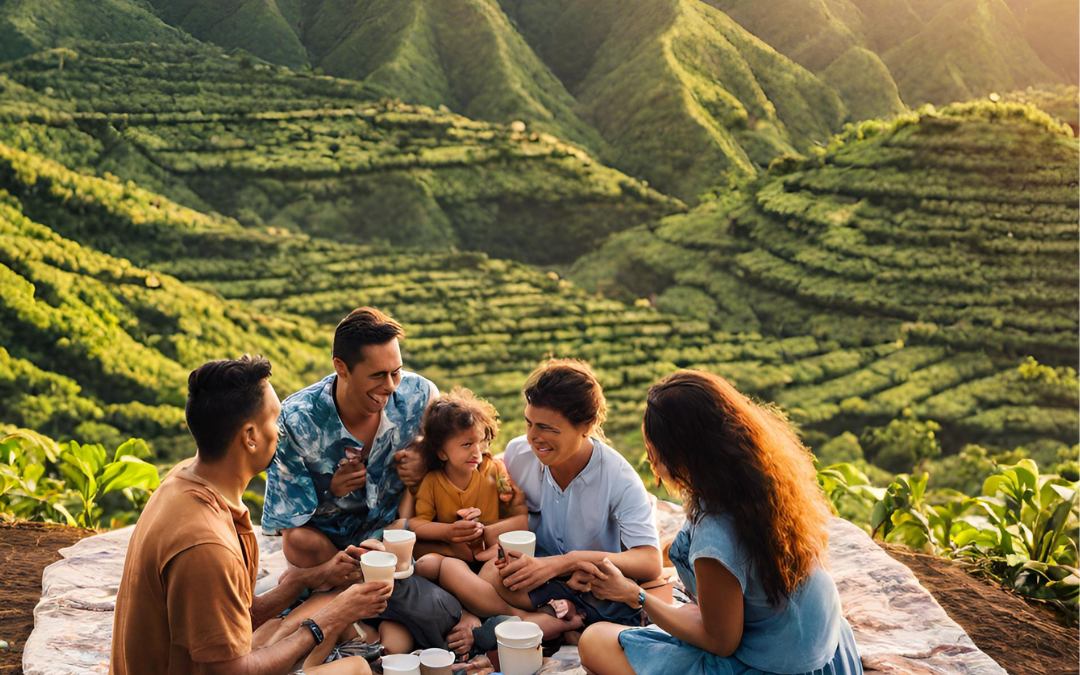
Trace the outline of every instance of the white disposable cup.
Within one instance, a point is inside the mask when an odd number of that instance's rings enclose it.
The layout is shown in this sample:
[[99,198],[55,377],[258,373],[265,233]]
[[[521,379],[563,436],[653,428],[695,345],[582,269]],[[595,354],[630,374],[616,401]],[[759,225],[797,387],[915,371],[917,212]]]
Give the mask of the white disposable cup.
[[412,654],[396,654],[392,655],[383,656],[381,660],[384,675],[421,675],[420,661],[420,657]]
[[512,531],[501,534],[498,538],[499,543],[505,552],[518,552],[527,556],[535,556],[536,535],[528,530],[520,530],[518,531]]
[[396,555],[398,560],[396,568],[397,572],[404,572],[408,570],[412,563],[413,551],[416,541],[416,537],[415,533],[409,530],[384,530],[383,537],[384,545],[389,553]]
[[419,655],[421,675],[452,675],[452,667],[456,659],[453,653],[443,649],[435,648],[431,648],[422,651]]
[[543,637],[542,629],[535,623],[520,621],[507,621],[498,625],[495,630],[497,641],[500,666],[500,672],[506,675],[535,675],[543,666],[543,657],[541,644]]
[[363,576],[365,582],[389,582],[392,587],[394,580],[394,574],[397,563],[397,558],[394,554],[380,551],[369,551],[360,556],[360,564]]

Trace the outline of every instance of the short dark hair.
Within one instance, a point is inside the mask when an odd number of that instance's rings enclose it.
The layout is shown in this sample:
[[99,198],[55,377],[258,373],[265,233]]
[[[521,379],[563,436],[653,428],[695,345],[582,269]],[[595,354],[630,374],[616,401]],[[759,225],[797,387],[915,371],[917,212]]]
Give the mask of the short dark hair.
[[402,339],[406,336],[401,325],[384,313],[372,307],[362,307],[354,310],[339,323],[335,331],[332,353],[333,358],[342,360],[350,372],[363,359],[362,348],[371,345],[383,345],[394,339]]
[[263,356],[245,355],[238,359],[215,360],[205,363],[191,372],[188,381],[188,393],[185,412],[188,428],[196,443],[198,453],[204,460],[215,461],[224,457],[233,438],[243,425],[252,420],[264,403],[263,381],[271,376],[271,363]]
[[586,424],[593,426],[593,434],[604,440],[602,425],[606,421],[607,407],[602,387],[592,369],[586,362],[574,359],[550,359],[537,368],[529,377],[523,391],[525,402],[534,406],[553,410],[559,413],[575,426]]

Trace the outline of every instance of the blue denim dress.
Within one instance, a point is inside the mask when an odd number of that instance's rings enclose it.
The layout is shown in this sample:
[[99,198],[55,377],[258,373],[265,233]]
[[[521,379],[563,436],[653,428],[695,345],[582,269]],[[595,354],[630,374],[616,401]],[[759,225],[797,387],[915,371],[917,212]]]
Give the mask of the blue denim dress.
[[669,555],[685,587],[696,597],[697,593],[694,563],[699,558],[716,559],[739,580],[744,602],[744,627],[741,641],[733,656],[721,657],[681,641],[655,626],[621,632],[619,641],[637,675],[662,675],[672,673],[691,675],[798,675],[811,673],[825,675],[859,675],[863,672],[850,627],[842,616],[838,592],[832,579],[823,568],[817,568],[779,607],[770,604],[753,564],[739,543],[732,519],[728,515],[706,514],[694,522],[687,522],[672,544]]

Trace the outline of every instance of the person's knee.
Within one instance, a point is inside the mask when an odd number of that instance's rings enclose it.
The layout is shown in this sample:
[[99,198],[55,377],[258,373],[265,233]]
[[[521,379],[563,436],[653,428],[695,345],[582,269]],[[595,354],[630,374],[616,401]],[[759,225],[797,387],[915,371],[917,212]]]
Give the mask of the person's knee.
[[337,553],[337,549],[327,536],[320,531],[310,527],[299,527],[287,529],[283,531],[282,547],[285,558],[291,564],[302,568],[314,567],[323,563],[332,558]]
[[430,581],[441,584],[441,572],[444,561],[443,555],[435,554],[427,554],[420,558],[415,564],[415,570],[417,574]]
[[602,665],[603,659],[609,658],[614,648],[618,646],[618,632],[617,627],[609,623],[598,623],[587,627],[580,637],[578,644],[579,656],[582,664],[586,669],[595,672],[598,666]]

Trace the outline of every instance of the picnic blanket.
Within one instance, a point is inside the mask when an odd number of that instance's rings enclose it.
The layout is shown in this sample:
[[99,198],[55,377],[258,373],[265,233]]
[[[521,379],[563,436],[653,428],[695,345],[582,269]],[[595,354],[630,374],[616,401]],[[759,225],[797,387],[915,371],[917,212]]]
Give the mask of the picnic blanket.
[[[893,559],[856,526],[837,517],[830,523],[829,570],[839,589],[844,613],[852,628],[865,670],[910,675],[1005,675],[1005,671],[976,647],[962,628],[952,620],[905,566]],[[24,649],[24,675],[107,675],[115,599],[132,527],[90,537],[60,551],[63,559],[47,567],[43,575],[42,598],[35,610],[35,627]],[[272,587],[285,566],[279,538],[260,535],[261,568],[257,585],[258,593]],[[583,675],[575,647],[565,647],[542,669],[541,675]],[[668,539],[686,522],[680,506],[658,501],[655,515],[663,540]]]

